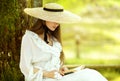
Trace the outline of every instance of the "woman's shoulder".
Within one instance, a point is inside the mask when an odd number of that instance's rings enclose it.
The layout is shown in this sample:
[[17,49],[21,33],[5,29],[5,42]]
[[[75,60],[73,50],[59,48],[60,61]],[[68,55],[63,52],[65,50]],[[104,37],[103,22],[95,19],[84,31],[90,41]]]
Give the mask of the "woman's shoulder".
[[30,30],[26,30],[24,36],[26,36],[30,38],[33,38],[38,39],[39,38],[38,34]]
[[22,39],[27,39],[28,40],[33,38],[34,39],[38,39],[38,35],[34,32],[30,30],[26,30],[24,35],[23,35]]
[[30,30],[26,30],[25,33],[25,35],[34,36],[38,36],[36,33]]

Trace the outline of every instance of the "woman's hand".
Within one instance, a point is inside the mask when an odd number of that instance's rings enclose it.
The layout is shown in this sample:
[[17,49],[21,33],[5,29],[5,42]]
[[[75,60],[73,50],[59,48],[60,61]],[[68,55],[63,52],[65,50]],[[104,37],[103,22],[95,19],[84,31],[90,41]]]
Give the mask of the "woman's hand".
[[59,71],[59,72],[63,77],[64,73],[65,73],[69,70],[68,69],[66,66],[62,66]]
[[39,71],[39,69],[35,68],[34,67],[34,71],[33,69],[34,73],[35,73]]
[[57,70],[53,70],[51,71],[43,71],[43,76],[46,77],[51,78],[55,78],[54,75],[55,77],[55,72],[59,72]]
[[[51,78],[55,78],[54,75],[55,77],[55,72],[59,72],[57,70],[53,70],[51,71],[43,71],[43,76],[46,77]],[[39,70],[40,69],[34,68],[34,73],[38,72]]]

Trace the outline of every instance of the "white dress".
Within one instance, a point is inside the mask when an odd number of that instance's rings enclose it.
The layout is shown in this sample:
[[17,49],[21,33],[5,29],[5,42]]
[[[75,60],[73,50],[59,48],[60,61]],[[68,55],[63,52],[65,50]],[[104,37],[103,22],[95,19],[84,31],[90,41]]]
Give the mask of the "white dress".
[[[44,78],[43,75],[43,70],[49,71],[54,70],[59,70],[60,66],[60,58],[59,60],[61,50],[62,50],[61,44],[54,38],[53,45],[54,46],[51,46],[47,44],[35,33],[31,31],[27,30],[26,31],[22,39],[21,49],[20,62],[20,69],[23,74],[25,77],[25,81],[107,81],[98,71],[91,69],[85,68],[87,69],[80,70],[74,73],[70,74],[64,76],[60,79]],[[38,68],[39,70],[39,71],[35,73],[33,72],[33,68]]]

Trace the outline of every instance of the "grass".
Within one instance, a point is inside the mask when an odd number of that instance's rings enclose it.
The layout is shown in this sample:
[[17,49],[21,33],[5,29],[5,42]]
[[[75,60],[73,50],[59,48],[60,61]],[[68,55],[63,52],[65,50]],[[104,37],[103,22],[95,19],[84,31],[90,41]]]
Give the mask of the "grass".
[[120,75],[120,70],[118,71],[117,71],[113,69],[114,70],[108,69],[104,69],[106,70],[98,70],[100,73],[108,79],[108,81],[119,81]]

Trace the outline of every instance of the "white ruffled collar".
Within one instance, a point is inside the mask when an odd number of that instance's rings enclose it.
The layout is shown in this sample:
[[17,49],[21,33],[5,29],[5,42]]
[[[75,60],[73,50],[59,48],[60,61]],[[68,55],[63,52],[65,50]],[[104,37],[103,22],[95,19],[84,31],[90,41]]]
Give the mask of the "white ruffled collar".
[[[53,37],[54,40],[53,40],[53,45],[52,46],[47,44],[44,40],[41,39],[38,35],[39,35],[29,30],[26,30],[26,32],[25,32],[27,35],[30,35],[32,38],[34,38],[33,40],[35,41],[36,44],[39,47],[43,49],[50,50],[51,52],[55,53],[55,52],[61,52],[62,51],[62,47],[61,44],[57,40],[56,38]],[[38,43],[40,43],[38,44]],[[39,44],[41,44],[39,45]]]

